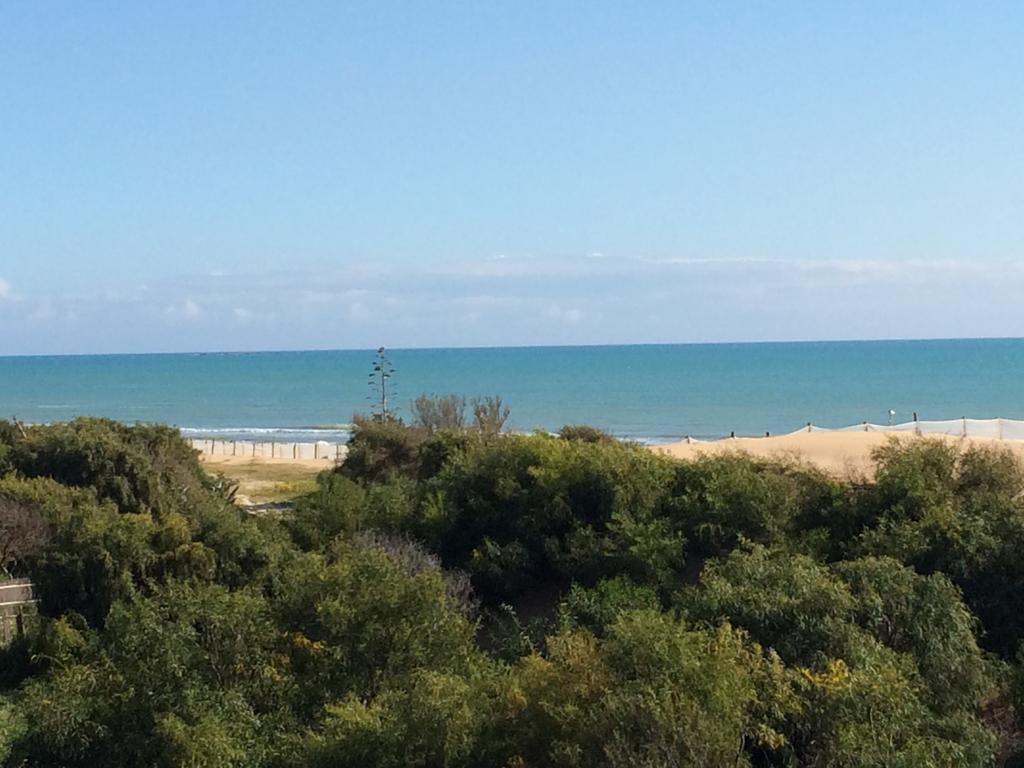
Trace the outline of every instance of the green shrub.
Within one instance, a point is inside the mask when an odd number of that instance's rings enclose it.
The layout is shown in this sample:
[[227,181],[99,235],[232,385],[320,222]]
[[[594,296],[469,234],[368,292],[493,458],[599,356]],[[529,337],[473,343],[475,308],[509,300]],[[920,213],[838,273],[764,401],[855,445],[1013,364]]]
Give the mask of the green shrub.
[[958,589],[942,573],[923,576],[891,559],[866,558],[837,564],[833,570],[848,586],[854,598],[853,621],[887,647],[912,657],[929,691],[931,705],[940,711],[971,710],[994,688],[994,682],[976,640],[977,621],[964,604]]
[[878,462],[877,483],[858,492],[855,507],[862,528],[847,546],[852,554],[888,555],[924,573],[943,572],[961,589],[966,603],[983,624],[981,636],[985,646],[1009,658],[1024,637],[1024,615],[1013,606],[1024,576],[1024,560],[1019,555],[1024,545],[1024,469],[1014,455],[1004,448],[970,446],[966,448],[945,442],[931,440],[891,441],[875,454]]
[[455,431],[462,431],[465,427],[465,413],[466,401],[464,397],[455,394],[441,395],[424,395],[418,397],[413,401],[411,410],[413,414],[412,422],[414,426],[424,429],[431,434],[440,430]]
[[674,468],[674,478],[668,491],[667,512],[686,536],[697,553],[703,556],[714,556],[733,550],[741,540],[765,544],[779,543],[818,526],[840,499],[836,482],[817,470],[790,462],[760,460],[741,453],[701,457],[691,462],[678,462]]
[[273,652],[278,639],[265,602],[256,595],[208,586],[199,588],[174,586],[159,590],[153,597],[118,601],[112,606],[103,635],[80,633],[62,660],[23,688],[18,704],[27,724],[11,749],[15,764],[85,766],[252,765],[274,748],[273,719],[265,715],[283,695]]
[[595,443],[607,443],[616,440],[613,436],[601,429],[585,425],[565,425],[558,431],[558,436],[565,440]]
[[498,711],[504,714],[484,740],[488,745],[505,747],[503,755],[487,755],[489,764],[568,766],[737,766],[750,765],[746,749],[783,743],[784,737],[776,728],[794,705],[782,665],[747,642],[743,634],[726,627],[713,631],[697,631],[654,611],[624,612],[608,629],[608,637],[601,642],[585,631],[566,632],[549,639],[549,657],[527,656],[515,668],[514,685],[504,687],[505,702],[499,702]]
[[407,426],[397,419],[368,419],[356,416],[354,429],[348,444],[348,453],[338,472],[353,479],[368,482],[380,482],[396,477],[416,478],[418,474],[418,451],[428,434],[426,429]]
[[474,626],[450,591],[444,574],[436,564],[421,561],[419,565],[384,547],[338,541],[328,559],[311,555],[293,562],[276,606],[280,622],[290,639],[288,653],[292,670],[306,693],[303,709],[316,708],[347,696],[369,697],[386,686],[399,685],[419,668],[454,673],[465,670],[474,652]]
[[[541,435],[527,437],[509,435],[497,440],[479,442],[446,463],[441,472],[425,484],[431,519],[435,521],[434,540],[445,564],[470,571],[485,601],[494,603],[511,600],[531,585],[544,582],[565,583],[575,577],[589,582],[624,568],[648,573],[652,568],[660,572],[682,565],[682,539],[658,520],[663,489],[672,465],[640,448],[623,444],[594,444],[565,441]],[[657,531],[656,542],[648,533]]]
[[857,665],[852,666],[838,659],[821,662],[814,667],[796,670],[796,691],[801,704],[786,729],[789,746],[781,756],[792,755],[791,763],[816,768],[839,766],[880,768],[929,766],[977,768],[994,765],[996,742],[974,714],[964,712],[949,716],[939,715],[929,708],[927,697],[920,693],[912,663],[889,649],[877,645],[861,652]]
[[[171,429],[84,420],[25,431],[0,425],[0,510],[33,510],[45,521],[47,537],[18,555],[17,570],[33,578],[41,601],[38,623],[0,655],[0,766],[239,766],[295,768],[306,765],[571,767],[680,766],[985,766],[1020,735],[1000,730],[1001,744],[980,719],[1012,699],[1024,709],[1019,661],[1008,684],[1005,664],[983,654],[980,643],[1010,659],[1024,636],[1018,593],[1024,578],[1024,471],[1006,451],[915,442],[889,444],[879,453],[877,481],[842,482],[794,462],[728,456],[677,463],[585,428],[569,428],[563,437],[404,426],[388,419],[361,423],[354,434],[352,462],[326,474],[284,519],[244,515]],[[19,530],[6,516],[0,538]]]
[[25,438],[17,441],[11,451],[11,460],[17,472],[29,477],[49,477],[65,485],[92,488],[101,499],[112,501],[121,512],[131,513],[179,511],[190,503],[203,501],[210,493],[210,481],[198,461],[196,452],[184,441],[177,430],[160,425],[143,425],[129,427],[107,419],[81,418],[65,424],[28,427]]
[[579,628],[586,629],[599,636],[625,611],[642,609],[657,610],[661,607],[656,590],[648,586],[636,584],[624,575],[600,580],[593,588],[584,588],[574,583],[559,607],[559,624],[566,628]]
[[809,557],[753,545],[749,549],[737,550],[723,559],[708,561],[701,575],[699,586],[690,587],[678,594],[679,607],[693,620],[713,625],[725,621],[747,630],[757,642],[778,652],[787,663],[809,665],[828,657],[841,658],[849,653],[855,600],[847,584],[834,576],[827,566]]

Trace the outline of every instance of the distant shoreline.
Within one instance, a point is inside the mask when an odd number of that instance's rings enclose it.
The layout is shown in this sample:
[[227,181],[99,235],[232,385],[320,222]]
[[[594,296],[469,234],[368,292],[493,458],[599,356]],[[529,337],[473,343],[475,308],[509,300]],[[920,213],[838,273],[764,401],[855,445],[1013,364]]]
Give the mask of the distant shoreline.
[[[804,429],[786,435],[726,438],[712,441],[682,441],[645,446],[659,455],[682,460],[695,460],[703,457],[739,452],[766,459],[795,460],[808,463],[832,474],[843,476],[870,475],[873,470],[872,453],[892,439],[903,440],[934,439],[962,445],[986,445],[1004,447],[1024,462],[1024,439],[977,436],[964,437],[948,434],[918,434],[910,431],[860,430],[808,431]],[[313,443],[260,443],[225,441],[216,443],[194,439],[190,443],[201,452],[203,464],[215,469],[227,469],[244,466],[293,466],[311,471],[327,469],[345,458],[348,449],[344,444],[322,443],[318,449]]]
[[[983,340],[718,344],[396,350],[390,352],[395,369],[391,399],[398,414],[408,420],[412,401],[421,394],[456,394],[468,398],[498,396],[512,409],[508,427],[519,432],[557,431],[565,424],[590,424],[618,437],[653,444],[674,442],[687,435],[703,439],[788,433],[809,422],[840,428],[866,420],[884,424],[891,409],[896,421],[970,416],[1000,416],[1024,419],[1024,405],[1017,383],[1024,378],[1024,339]],[[127,423],[158,422],[184,428],[188,436],[244,439],[278,430],[282,436],[268,439],[345,441],[352,417],[373,407],[366,379],[372,360],[368,352],[331,352],[11,358],[0,359],[0,415],[14,415],[28,423],[62,422],[81,414],[108,417]]]

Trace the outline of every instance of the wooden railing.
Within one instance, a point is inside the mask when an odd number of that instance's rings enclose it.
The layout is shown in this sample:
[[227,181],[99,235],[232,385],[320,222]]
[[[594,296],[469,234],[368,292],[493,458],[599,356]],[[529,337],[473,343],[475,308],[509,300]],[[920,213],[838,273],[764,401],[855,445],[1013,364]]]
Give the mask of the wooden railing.
[[24,635],[29,623],[35,620],[37,613],[37,599],[35,598],[34,585],[28,579],[8,579],[0,582],[0,646],[5,646]]

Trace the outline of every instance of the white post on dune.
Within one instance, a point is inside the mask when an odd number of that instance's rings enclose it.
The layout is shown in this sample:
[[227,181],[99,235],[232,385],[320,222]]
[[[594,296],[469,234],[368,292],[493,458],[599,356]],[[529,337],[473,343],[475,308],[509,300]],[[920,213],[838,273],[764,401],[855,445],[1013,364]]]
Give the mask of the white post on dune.
[[962,437],[966,437],[967,435],[967,421],[966,417],[962,417]]

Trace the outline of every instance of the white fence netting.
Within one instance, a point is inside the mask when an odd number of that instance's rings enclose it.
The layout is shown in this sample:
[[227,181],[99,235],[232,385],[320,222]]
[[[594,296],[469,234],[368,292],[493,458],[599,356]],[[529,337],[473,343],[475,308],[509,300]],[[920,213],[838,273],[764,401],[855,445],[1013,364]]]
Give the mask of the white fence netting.
[[[980,419],[961,418],[948,420],[921,420],[889,424],[879,424],[868,422],[842,427],[832,428],[809,424],[799,429],[780,436],[797,435],[804,433],[871,432],[934,435],[1001,440],[1024,440],[1024,420],[1002,418]],[[687,436],[682,441],[693,444],[717,442],[717,440],[700,439]],[[723,439],[733,437],[753,437],[753,435],[738,436],[734,434]],[[764,433],[769,437],[774,435]]]
[[[809,424],[788,434],[839,432],[872,432],[935,435],[1002,440],[1024,440],[1024,421],[1004,418],[982,419],[961,418],[948,420],[923,420],[884,425],[868,422],[843,427],[831,428]],[[344,458],[347,450],[346,444],[320,441],[315,443],[234,441],[215,439],[191,438],[190,442],[193,448],[207,455],[304,460],[340,460]],[[682,441],[695,444],[718,441],[688,437]]]
[[215,439],[192,438],[190,442],[193,448],[206,455],[288,459],[297,460],[338,460],[344,457],[346,449],[344,444],[320,441],[312,443],[294,442],[248,441],[234,441]]
[[790,434],[798,434],[802,432],[839,432],[860,431],[894,433],[909,433],[925,435],[942,435],[973,438],[983,438],[1005,440],[1024,440],[1024,421],[1004,418],[980,419],[961,418],[949,420],[922,420],[883,425],[868,422],[839,428],[829,428],[809,425]]

